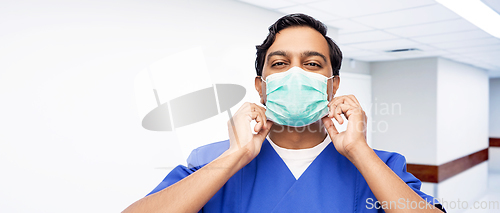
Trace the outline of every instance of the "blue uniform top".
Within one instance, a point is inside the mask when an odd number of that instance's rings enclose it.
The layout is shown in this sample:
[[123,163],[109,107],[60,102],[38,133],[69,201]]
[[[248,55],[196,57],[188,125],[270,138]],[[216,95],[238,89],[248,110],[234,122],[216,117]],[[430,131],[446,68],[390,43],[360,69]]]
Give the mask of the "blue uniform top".
[[[354,165],[345,157],[339,153],[331,142],[316,158],[298,179],[295,178],[286,165],[266,139],[263,143],[259,154],[248,164],[229,179],[226,183],[205,205],[200,212],[384,212],[376,202],[377,200],[363,177]],[[192,151],[188,159],[188,167],[180,165],[173,169],[155,189],[147,195],[158,192],[191,174],[216,158],[229,148],[229,139],[200,147]],[[406,159],[398,153],[374,150],[381,160],[387,164],[408,186],[429,203],[434,204],[434,198],[420,191],[421,182],[410,173],[406,171]],[[410,205],[404,199],[397,202],[393,202],[391,208],[401,208]]]

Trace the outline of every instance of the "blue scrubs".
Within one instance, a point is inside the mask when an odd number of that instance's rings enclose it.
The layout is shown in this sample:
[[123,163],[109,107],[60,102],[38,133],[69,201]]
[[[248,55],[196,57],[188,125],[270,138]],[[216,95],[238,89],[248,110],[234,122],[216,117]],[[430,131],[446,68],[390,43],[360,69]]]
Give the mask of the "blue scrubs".
[[[385,212],[381,209],[374,208],[376,199],[363,177],[354,165],[337,151],[331,142],[317,157],[297,180],[277,153],[266,139],[263,144],[259,155],[234,175],[206,204],[200,212]],[[188,167],[179,165],[171,171],[165,178],[149,195],[157,192],[173,184],[196,171],[217,157],[229,148],[229,141],[227,140],[196,148],[188,158]],[[434,205],[432,197],[420,191],[421,182],[411,174],[407,172],[405,158],[397,153],[374,150],[377,155],[412,189],[424,199]]]

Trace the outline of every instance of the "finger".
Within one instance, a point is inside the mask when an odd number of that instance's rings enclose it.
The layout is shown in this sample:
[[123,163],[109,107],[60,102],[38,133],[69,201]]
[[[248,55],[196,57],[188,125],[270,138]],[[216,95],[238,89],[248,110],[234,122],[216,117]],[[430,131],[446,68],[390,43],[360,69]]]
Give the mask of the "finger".
[[255,130],[257,133],[259,129],[260,131],[260,128],[268,126],[267,125],[267,120],[265,115],[265,111],[264,113],[261,109],[256,108],[252,109],[256,111],[253,111],[253,113],[257,113],[259,119],[257,124],[260,124],[257,126],[256,124],[255,129]]
[[344,103],[347,104],[349,104],[355,106],[359,106],[359,104],[355,98],[348,96],[341,96],[334,98],[329,104],[329,106],[333,106]]
[[343,103],[343,100],[341,96],[335,98],[328,104],[329,108],[329,117],[332,118],[334,117],[335,107],[336,109],[337,105]]
[[344,115],[348,121],[350,119],[351,115],[356,114],[360,114],[358,113],[364,114],[364,111],[359,107],[355,107],[351,105],[347,104],[339,104],[336,109],[335,112],[335,114],[344,114]]
[[329,113],[328,117],[331,118],[335,118],[337,121],[338,122],[340,123],[342,119],[341,117],[335,114],[335,109],[336,111],[337,106],[338,105],[334,104],[330,106],[329,109]]
[[254,132],[259,132],[262,127],[267,128],[267,122],[268,122],[265,115],[265,112],[259,109],[256,109],[256,111],[252,112],[257,114],[257,116],[256,120],[258,125],[256,125],[254,129],[256,131]]
[[261,129],[258,133],[254,135],[254,138],[258,139],[256,140],[263,142],[266,137],[270,131],[270,130],[274,123],[271,121],[270,120],[267,124],[268,126],[264,128]]
[[343,102],[343,99],[346,97],[344,96],[337,96],[333,98],[328,105],[329,106],[330,106],[335,103]]
[[254,132],[258,132],[262,129],[263,125],[262,123],[257,123],[254,127]]
[[[330,118],[335,117],[337,118],[338,117],[333,114],[335,114],[335,110],[339,104],[348,104],[357,106],[357,103],[355,102],[350,98],[346,96],[341,96],[336,98],[329,103],[330,110],[329,115]],[[338,121],[340,120],[338,119],[337,119]]]
[[336,106],[330,105],[333,103],[333,99],[331,103],[330,101],[329,105],[328,103],[329,111],[328,117],[332,118],[333,116],[334,111],[335,107]]
[[342,112],[343,114],[342,107],[342,106],[346,104],[338,104],[337,106],[336,104],[333,114],[334,116],[339,123],[339,124],[343,124],[344,120],[341,116]]
[[240,114],[240,113],[248,111],[248,109],[251,105],[252,104],[248,102],[244,102],[246,103],[243,103],[241,107],[237,110],[235,114]]
[[265,110],[267,110],[263,107],[259,106],[255,104],[254,103],[254,108],[255,106],[254,110],[259,113],[263,120],[263,126],[266,127],[267,125],[267,118],[265,114]]
[[323,117],[322,120],[325,128],[330,136],[333,136],[339,134],[339,133],[330,117]]
[[338,97],[334,97],[328,104],[328,106],[332,106],[331,105],[335,100],[337,100]]
[[266,110],[266,108],[259,105],[255,104],[256,108],[257,108],[264,111]]
[[355,102],[355,106],[361,107],[361,105],[355,96],[351,94],[352,95],[348,95],[347,98],[348,98],[352,101],[353,101],[354,104]]
[[249,115],[249,120],[247,121],[255,120],[257,123],[254,128],[254,131],[257,132],[262,128],[263,124],[263,119],[260,113],[256,111],[252,112],[249,112],[248,117]]

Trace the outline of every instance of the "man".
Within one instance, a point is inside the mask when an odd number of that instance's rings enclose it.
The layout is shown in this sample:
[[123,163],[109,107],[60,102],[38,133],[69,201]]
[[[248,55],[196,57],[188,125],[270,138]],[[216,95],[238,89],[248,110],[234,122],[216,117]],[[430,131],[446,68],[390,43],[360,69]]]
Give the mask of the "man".
[[[341,65],[342,55],[336,44],[326,36],[326,27],[320,22],[305,14],[291,14],[281,18],[269,28],[269,34],[263,44],[257,47],[255,87],[266,109],[252,103],[244,103],[228,122],[229,140],[207,145],[194,150],[188,160],[188,167],[178,166],[147,196],[128,207],[124,212],[333,212],[443,212],[433,206],[434,199],[420,191],[420,181],[407,172],[404,157],[398,154],[371,149],[366,143],[366,115],[353,95],[334,97],[340,82],[338,74]],[[349,122],[345,132],[338,132],[333,124],[332,118],[343,124],[342,113]],[[256,134],[252,134],[250,123],[253,119],[257,122],[254,128]]]

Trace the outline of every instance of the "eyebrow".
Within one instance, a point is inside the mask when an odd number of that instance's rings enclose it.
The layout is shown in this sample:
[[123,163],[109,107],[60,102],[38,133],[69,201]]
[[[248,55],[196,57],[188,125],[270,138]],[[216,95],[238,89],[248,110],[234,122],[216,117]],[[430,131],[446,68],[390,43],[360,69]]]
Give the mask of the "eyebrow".
[[324,61],[326,64],[327,62],[327,58],[325,57],[326,56],[318,52],[314,51],[305,51],[307,52],[303,52],[301,55],[304,57],[317,56],[321,57]]
[[267,55],[267,62],[269,63],[270,58],[273,56],[282,56],[286,57],[287,55],[288,54],[284,51],[279,50],[277,51],[272,52]]
[[[304,57],[317,56],[321,57],[324,61],[326,63],[327,63],[327,59],[326,56],[318,52],[314,51],[306,51],[300,54],[302,55],[300,56]],[[286,57],[287,55],[288,54],[284,51],[279,50],[277,51],[272,52],[267,55],[267,59],[268,63],[270,59],[272,56],[282,56]]]

